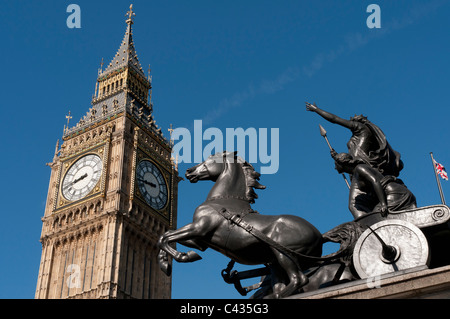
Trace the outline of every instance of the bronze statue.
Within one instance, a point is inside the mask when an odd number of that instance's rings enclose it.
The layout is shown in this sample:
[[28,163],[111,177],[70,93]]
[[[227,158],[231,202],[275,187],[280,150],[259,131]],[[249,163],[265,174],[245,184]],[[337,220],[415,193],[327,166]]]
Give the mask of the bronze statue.
[[408,209],[416,208],[417,206],[415,197],[404,184],[402,180],[392,175],[384,176],[379,171],[363,162],[352,158],[349,154],[345,153],[338,154],[334,151],[331,151],[331,155],[335,161],[336,169],[339,173],[345,172],[353,175],[352,181],[358,183],[358,189],[362,190],[367,194],[375,194],[377,203],[371,212],[379,212],[385,217],[389,211],[398,211]]
[[[306,110],[317,113],[329,122],[340,125],[351,130],[352,136],[347,144],[349,154],[352,158],[377,170],[384,176],[391,176],[398,177],[400,172],[403,168],[403,163],[398,152],[393,149],[388,142],[385,135],[380,128],[361,115],[352,117],[348,120],[339,117],[321,109],[315,105],[306,102]],[[373,211],[379,202],[363,190],[359,189],[359,183],[352,178],[349,199],[349,209],[354,217],[357,218]]]
[[[320,126],[321,134],[327,142],[337,171],[342,173],[349,188],[349,207],[355,219],[337,226],[322,235],[308,220],[292,215],[262,215],[252,209],[251,205],[258,197],[254,190],[266,188],[258,182],[260,175],[249,163],[237,156],[237,152],[224,152],[209,156],[205,161],[187,170],[185,176],[192,183],[202,180],[212,180],[214,184],[204,202],[195,209],[192,223],[175,230],[171,230],[162,235],[158,242],[159,251],[158,259],[160,267],[168,276],[171,272],[171,257],[179,262],[192,262],[202,258],[194,251],[182,252],[175,249],[174,242],[202,251],[211,248],[229,257],[231,261],[221,274],[226,283],[233,284],[242,295],[258,288],[253,298],[284,298],[296,293],[309,292],[332,285],[416,267],[425,267],[430,264],[428,240],[430,244],[430,250],[438,251],[438,258],[433,260],[434,264],[449,264],[448,258],[439,258],[440,252],[445,250],[450,234],[447,223],[450,219],[450,208],[444,204],[417,208],[415,197],[398,177],[403,165],[399,153],[392,149],[382,131],[362,115],[346,120],[320,109],[315,105],[306,102],[307,110],[317,113],[327,120],[350,129],[353,133],[348,144],[348,153],[337,153],[330,145],[324,128]],[[322,257],[322,247],[325,242],[340,243],[339,251]],[[263,265],[266,267],[239,272],[232,269],[236,262],[248,265]],[[241,280],[257,277],[262,276],[261,283],[247,287],[242,287]],[[437,229],[447,235],[445,243],[433,238]],[[343,174],[347,173],[351,175],[351,186]]]
[[203,251],[209,248],[215,249],[238,263],[250,265],[266,264],[270,266],[274,287],[272,297],[276,298],[289,296],[300,288],[308,283],[308,277],[301,271],[307,269],[314,261],[314,257],[321,257],[323,239],[321,233],[311,224],[302,218],[294,215],[262,215],[252,210],[251,205],[257,197],[254,189],[265,189],[258,181],[260,174],[253,169],[252,165],[236,156],[236,152],[223,152],[209,157],[203,162],[187,170],[186,178],[192,183],[202,180],[211,180],[215,182],[206,199],[195,211],[192,223],[178,229],[166,232],[160,239],[158,245],[160,249],[159,261],[161,269],[169,275],[171,270],[167,254],[171,256],[178,262],[191,262],[202,258],[198,254],[192,251],[185,253],[179,252],[170,245],[177,242],[183,245]]
[[[192,223],[178,229],[168,231],[159,238],[158,245],[160,252],[158,258],[160,267],[168,276],[172,272],[169,256],[179,262],[192,262],[202,258],[194,251],[182,252],[175,249],[174,242],[203,251],[210,247],[232,259],[226,269],[222,270],[222,276],[227,283],[233,284],[243,296],[253,289],[258,289],[252,298],[284,298],[296,293],[308,292],[341,283],[414,267],[424,267],[429,263],[426,230],[447,225],[450,215],[450,209],[444,205],[416,208],[415,197],[398,178],[391,175],[384,176],[380,171],[360,160],[356,160],[346,153],[338,154],[332,149],[337,171],[352,173],[352,182],[374,202],[374,210],[354,220],[337,226],[323,234],[307,221],[299,217],[291,215],[262,215],[252,209],[251,205],[258,197],[254,190],[266,188],[258,182],[260,176],[249,163],[237,156],[235,152],[223,152],[209,157],[203,162],[187,170],[186,177],[192,183],[202,180],[211,180],[215,182],[206,199],[195,211]],[[340,243],[339,251],[322,257],[322,245],[327,242]],[[231,271],[235,262],[248,265],[265,265],[265,267],[241,272]],[[257,277],[262,276],[261,283],[243,288],[240,280]],[[433,243],[429,249],[444,249]],[[436,263],[448,263],[440,258]],[[414,255],[421,258],[409,258]],[[444,230],[449,234],[448,227]]]
[[343,119],[335,115],[318,108],[315,104],[306,103],[307,110],[318,114],[329,122],[340,125],[351,130],[352,136],[347,144],[349,153],[354,159],[358,159],[371,166],[377,169],[384,175],[389,175],[398,176],[403,167],[403,163],[400,158],[400,154],[391,148],[387,140],[385,135],[380,128],[371,122],[363,115],[356,115],[349,120]]

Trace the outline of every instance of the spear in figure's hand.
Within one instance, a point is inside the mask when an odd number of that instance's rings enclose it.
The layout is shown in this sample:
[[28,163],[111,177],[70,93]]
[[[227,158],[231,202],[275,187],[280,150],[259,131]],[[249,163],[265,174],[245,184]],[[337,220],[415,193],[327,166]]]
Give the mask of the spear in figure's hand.
[[[328,145],[331,152],[335,152],[335,151],[332,147],[327,137],[327,133],[325,129],[319,124],[320,129],[320,133],[325,139]],[[350,189],[350,185],[345,175],[346,174],[342,174],[343,177],[348,188]]]
[[325,129],[319,124],[320,132],[321,136],[324,137],[329,147],[330,151],[334,151],[334,150],[330,144],[330,143],[327,137],[327,133]]

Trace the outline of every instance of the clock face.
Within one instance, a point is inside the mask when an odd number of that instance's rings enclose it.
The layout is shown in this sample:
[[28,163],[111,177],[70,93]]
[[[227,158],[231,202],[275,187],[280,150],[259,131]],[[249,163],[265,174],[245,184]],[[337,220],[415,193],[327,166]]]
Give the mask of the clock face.
[[168,197],[167,185],[161,172],[153,163],[147,160],[142,160],[138,165],[136,169],[136,176],[138,187],[141,193],[145,199],[148,204],[155,209],[160,210],[166,205]]
[[88,195],[97,184],[101,177],[103,167],[101,158],[97,155],[91,154],[80,158],[73,164],[67,172],[63,180],[62,187],[62,195],[68,200],[73,201],[78,200]]

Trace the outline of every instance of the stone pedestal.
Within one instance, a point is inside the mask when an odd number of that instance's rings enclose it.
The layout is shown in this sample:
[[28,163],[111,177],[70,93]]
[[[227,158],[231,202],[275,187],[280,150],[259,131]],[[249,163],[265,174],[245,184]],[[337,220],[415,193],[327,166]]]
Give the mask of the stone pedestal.
[[432,269],[428,269],[423,267],[410,269],[380,276],[350,282],[343,284],[325,288],[312,292],[300,294],[289,297],[289,299],[450,299],[450,266]]

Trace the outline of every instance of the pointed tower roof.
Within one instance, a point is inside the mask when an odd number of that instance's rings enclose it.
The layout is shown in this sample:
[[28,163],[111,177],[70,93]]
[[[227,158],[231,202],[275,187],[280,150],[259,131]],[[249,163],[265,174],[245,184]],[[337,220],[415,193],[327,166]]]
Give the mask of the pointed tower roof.
[[135,14],[132,9],[132,3],[130,9],[127,13],[128,19],[126,20],[127,26],[125,34],[122,42],[116,54],[110,63],[105,70],[101,70],[98,77],[103,77],[127,65],[132,68],[142,76],[145,78],[146,77],[140,63],[134,46],[132,26],[133,22],[133,18]]
[[125,115],[130,118],[141,127],[153,133],[162,140],[165,144],[169,144],[156,123],[152,115],[153,105],[151,98],[152,83],[151,82],[150,69],[146,77],[139,62],[134,45],[132,34],[133,16],[135,15],[130,4],[130,10],[126,13],[127,18],[126,22],[127,26],[123,40],[116,54],[106,69],[101,68],[98,73],[94,94],[91,102],[92,106],[86,114],[79,121],[74,127],[70,128],[68,124],[64,131],[63,137],[65,138],[83,131],[88,128],[102,122],[110,120],[117,116]]

